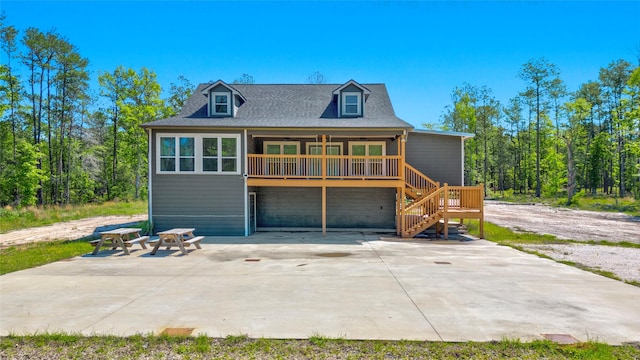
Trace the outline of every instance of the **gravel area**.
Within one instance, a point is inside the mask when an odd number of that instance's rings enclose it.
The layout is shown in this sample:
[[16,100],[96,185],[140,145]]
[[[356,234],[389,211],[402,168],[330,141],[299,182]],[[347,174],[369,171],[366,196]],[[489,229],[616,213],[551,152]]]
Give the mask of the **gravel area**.
[[485,221],[517,231],[524,231],[542,234],[549,234],[555,236],[559,239],[567,239],[581,241],[601,241],[620,242],[625,241],[640,244],[640,218],[620,213],[588,211],[554,207],[542,204],[517,204],[495,201],[485,201]]
[[570,243],[572,244],[534,245],[530,245],[524,246],[525,249],[535,251],[546,255],[556,260],[569,261],[595,269],[614,273],[615,275],[623,280],[640,282],[640,248],[627,248],[619,247]]
[[[614,213],[587,211],[553,207],[541,204],[516,204],[494,201],[485,201],[485,221],[517,231],[522,231],[554,235],[560,240],[589,241],[628,242],[640,244],[640,218],[620,213]],[[526,245],[524,249],[540,252],[556,260],[569,261],[591,268],[613,273],[623,280],[640,282],[640,249],[636,248],[570,243],[562,244]]]

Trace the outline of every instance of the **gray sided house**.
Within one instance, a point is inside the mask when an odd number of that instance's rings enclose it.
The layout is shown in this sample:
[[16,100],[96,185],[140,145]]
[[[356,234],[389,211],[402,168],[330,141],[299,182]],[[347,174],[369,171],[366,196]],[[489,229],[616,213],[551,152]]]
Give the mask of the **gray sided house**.
[[373,229],[396,232],[405,237],[413,236],[446,217],[445,210],[463,202],[459,193],[457,203],[448,200],[452,187],[463,185],[463,141],[470,134],[417,130],[396,116],[384,84],[360,84],[353,80],[341,85],[226,84],[222,81],[200,84],[177,116],[143,124],[149,136],[149,217],[157,231],[178,227],[194,227],[199,235],[229,235],[246,236],[256,231],[289,230]]

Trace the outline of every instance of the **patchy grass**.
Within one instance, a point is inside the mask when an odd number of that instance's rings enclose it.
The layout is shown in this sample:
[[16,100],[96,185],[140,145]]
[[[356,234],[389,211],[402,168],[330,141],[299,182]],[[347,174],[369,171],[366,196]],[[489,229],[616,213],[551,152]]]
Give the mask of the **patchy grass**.
[[225,338],[211,338],[204,336],[174,337],[146,335],[137,335],[129,337],[101,336],[86,337],[70,334],[43,334],[30,336],[8,336],[0,338],[0,358],[5,359],[21,358],[38,359],[60,358],[75,359],[130,359],[135,358],[164,359],[208,359],[212,358],[227,359],[517,359],[632,359],[640,357],[640,345],[634,344],[615,346],[595,342],[561,345],[544,340],[526,343],[510,339],[500,341],[480,343],[475,342],[457,343],[414,341],[352,340],[325,338],[317,335],[309,339],[288,340],[278,339],[252,339],[245,336],[233,336]]
[[70,258],[91,252],[92,246],[86,241],[77,240],[75,241],[60,241],[36,243],[9,247],[0,250],[0,275],[12,272],[39,266],[53,262]]
[[[499,226],[485,221],[484,226],[484,235],[485,239],[504,245],[525,244],[556,244],[570,242],[565,240],[561,240],[552,235],[544,235],[523,231],[515,232],[507,228]],[[479,220],[466,220],[465,223],[469,231],[469,233],[475,236],[479,236]]]
[[[579,244],[609,246],[615,247],[640,248],[640,244],[628,242],[592,241],[561,240],[554,236],[550,235],[544,235],[528,232],[515,232],[507,228],[501,227],[492,223],[484,222],[484,231],[485,239],[499,244],[511,247],[520,251],[530,253],[535,255],[597,274],[616,280],[625,282],[632,285],[640,286],[640,282],[631,280],[631,281],[624,280],[620,278],[614,273],[587,266],[586,265],[564,260],[558,260],[540,252],[525,247],[526,245],[565,244],[572,243]],[[479,236],[479,220],[470,220],[465,222],[470,234],[475,236]]]
[[[559,239],[555,236],[546,234],[539,234],[522,230],[517,232],[505,227],[502,227],[489,222],[484,222],[484,234],[486,239],[503,245],[533,245],[556,244],[566,244],[570,243],[618,247],[635,248],[640,248],[640,244],[625,241],[619,242],[614,242],[603,240],[582,241],[566,239]],[[479,220],[466,220],[465,223],[470,233],[475,236],[479,236]]]
[[14,209],[10,207],[0,208],[0,233],[5,233],[12,230],[49,225],[54,223],[99,216],[120,215],[132,215],[143,214],[147,212],[147,201],[134,201],[132,202],[108,202],[100,204],[69,205],[67,206],[55,206],[33,207]]

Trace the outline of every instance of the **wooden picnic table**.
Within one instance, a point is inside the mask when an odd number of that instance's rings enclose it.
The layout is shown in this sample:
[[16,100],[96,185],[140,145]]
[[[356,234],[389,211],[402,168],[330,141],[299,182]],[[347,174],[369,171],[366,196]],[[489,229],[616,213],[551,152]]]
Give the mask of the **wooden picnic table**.
[[193,244],[197,249],[201,249],[200,242],[204,237],[202,236],[194,236],[195,228],[174,228],[166,231],[158,232],[159,239],[153,241],[155,245],[150,255],[154,255],[160,247],[165,246],[167,250],[176,245],[184,255],[189,255],[185,247],[188,247]]
[[92,254],[95,255],[99,252],[100,248],[106,243],[110,243],[113,250],[117,249],[120,246],[125,254],[129,255],[128,247],[129,247],[136,243],[140,244],[143,249],[147,249],[145,242],[150,238],[147,236],[140,236],[141,228],[119,228],[108,231],[100,232],[101,238],[90,242],[95,248]]

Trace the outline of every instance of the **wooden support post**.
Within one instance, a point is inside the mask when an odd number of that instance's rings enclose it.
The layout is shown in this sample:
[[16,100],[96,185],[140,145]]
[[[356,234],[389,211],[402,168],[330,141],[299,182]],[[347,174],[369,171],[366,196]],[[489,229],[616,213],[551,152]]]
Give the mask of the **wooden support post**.
[[405,227],[405,200],[406,192],[405,169],[405,148],[406,138],[404,134],[399,138],[398,153],[399,151],[398,170],[398,174],[402,183],[402,187],[398,189],[399,197],[399,215],[400,219],[399,223],[400,227],[399,232],[401,236],[404,235]]
[[484,239],[484,184],[480,184],[480,211],[479,228],[479,232],[480,238]]
[[322,180],[326,179],[327,175],[327,167],[326,146],[326,135],[322,135],[322,150],[321,148],[322,155],[321,166]]
[[[327,219],[326,207],[327,207],[326,193],[327,189],[326,185],[322,185],[322,229],[323,235],[326,235]],[[322,135],[322,147],[321,152],[322,156],[321,161],[321,167],[322,179],[326,180],[327,176],[327,172],[326,141],[326,135]]]
[[449,196],[448,183],[445,183],[444,186],[444,212],[443,210],[444,216],[444,240],[448,239],[448,224],[449,218],[448,214],[449,200]]
[[322,229],[323,235],[326,235],[327,222],[326,219],[326,207],[327,203],[326,198],[326,191],[327,187],[326,186],[322,186]]
[[396,196],[397,201],[396,202],[396,230],[397,236],[402,236],[403,225],[402,223],[403,215],[401,209],[401,203],[404,202],[404,197],[403,188],[399,187],[395,189],[397,193]]

